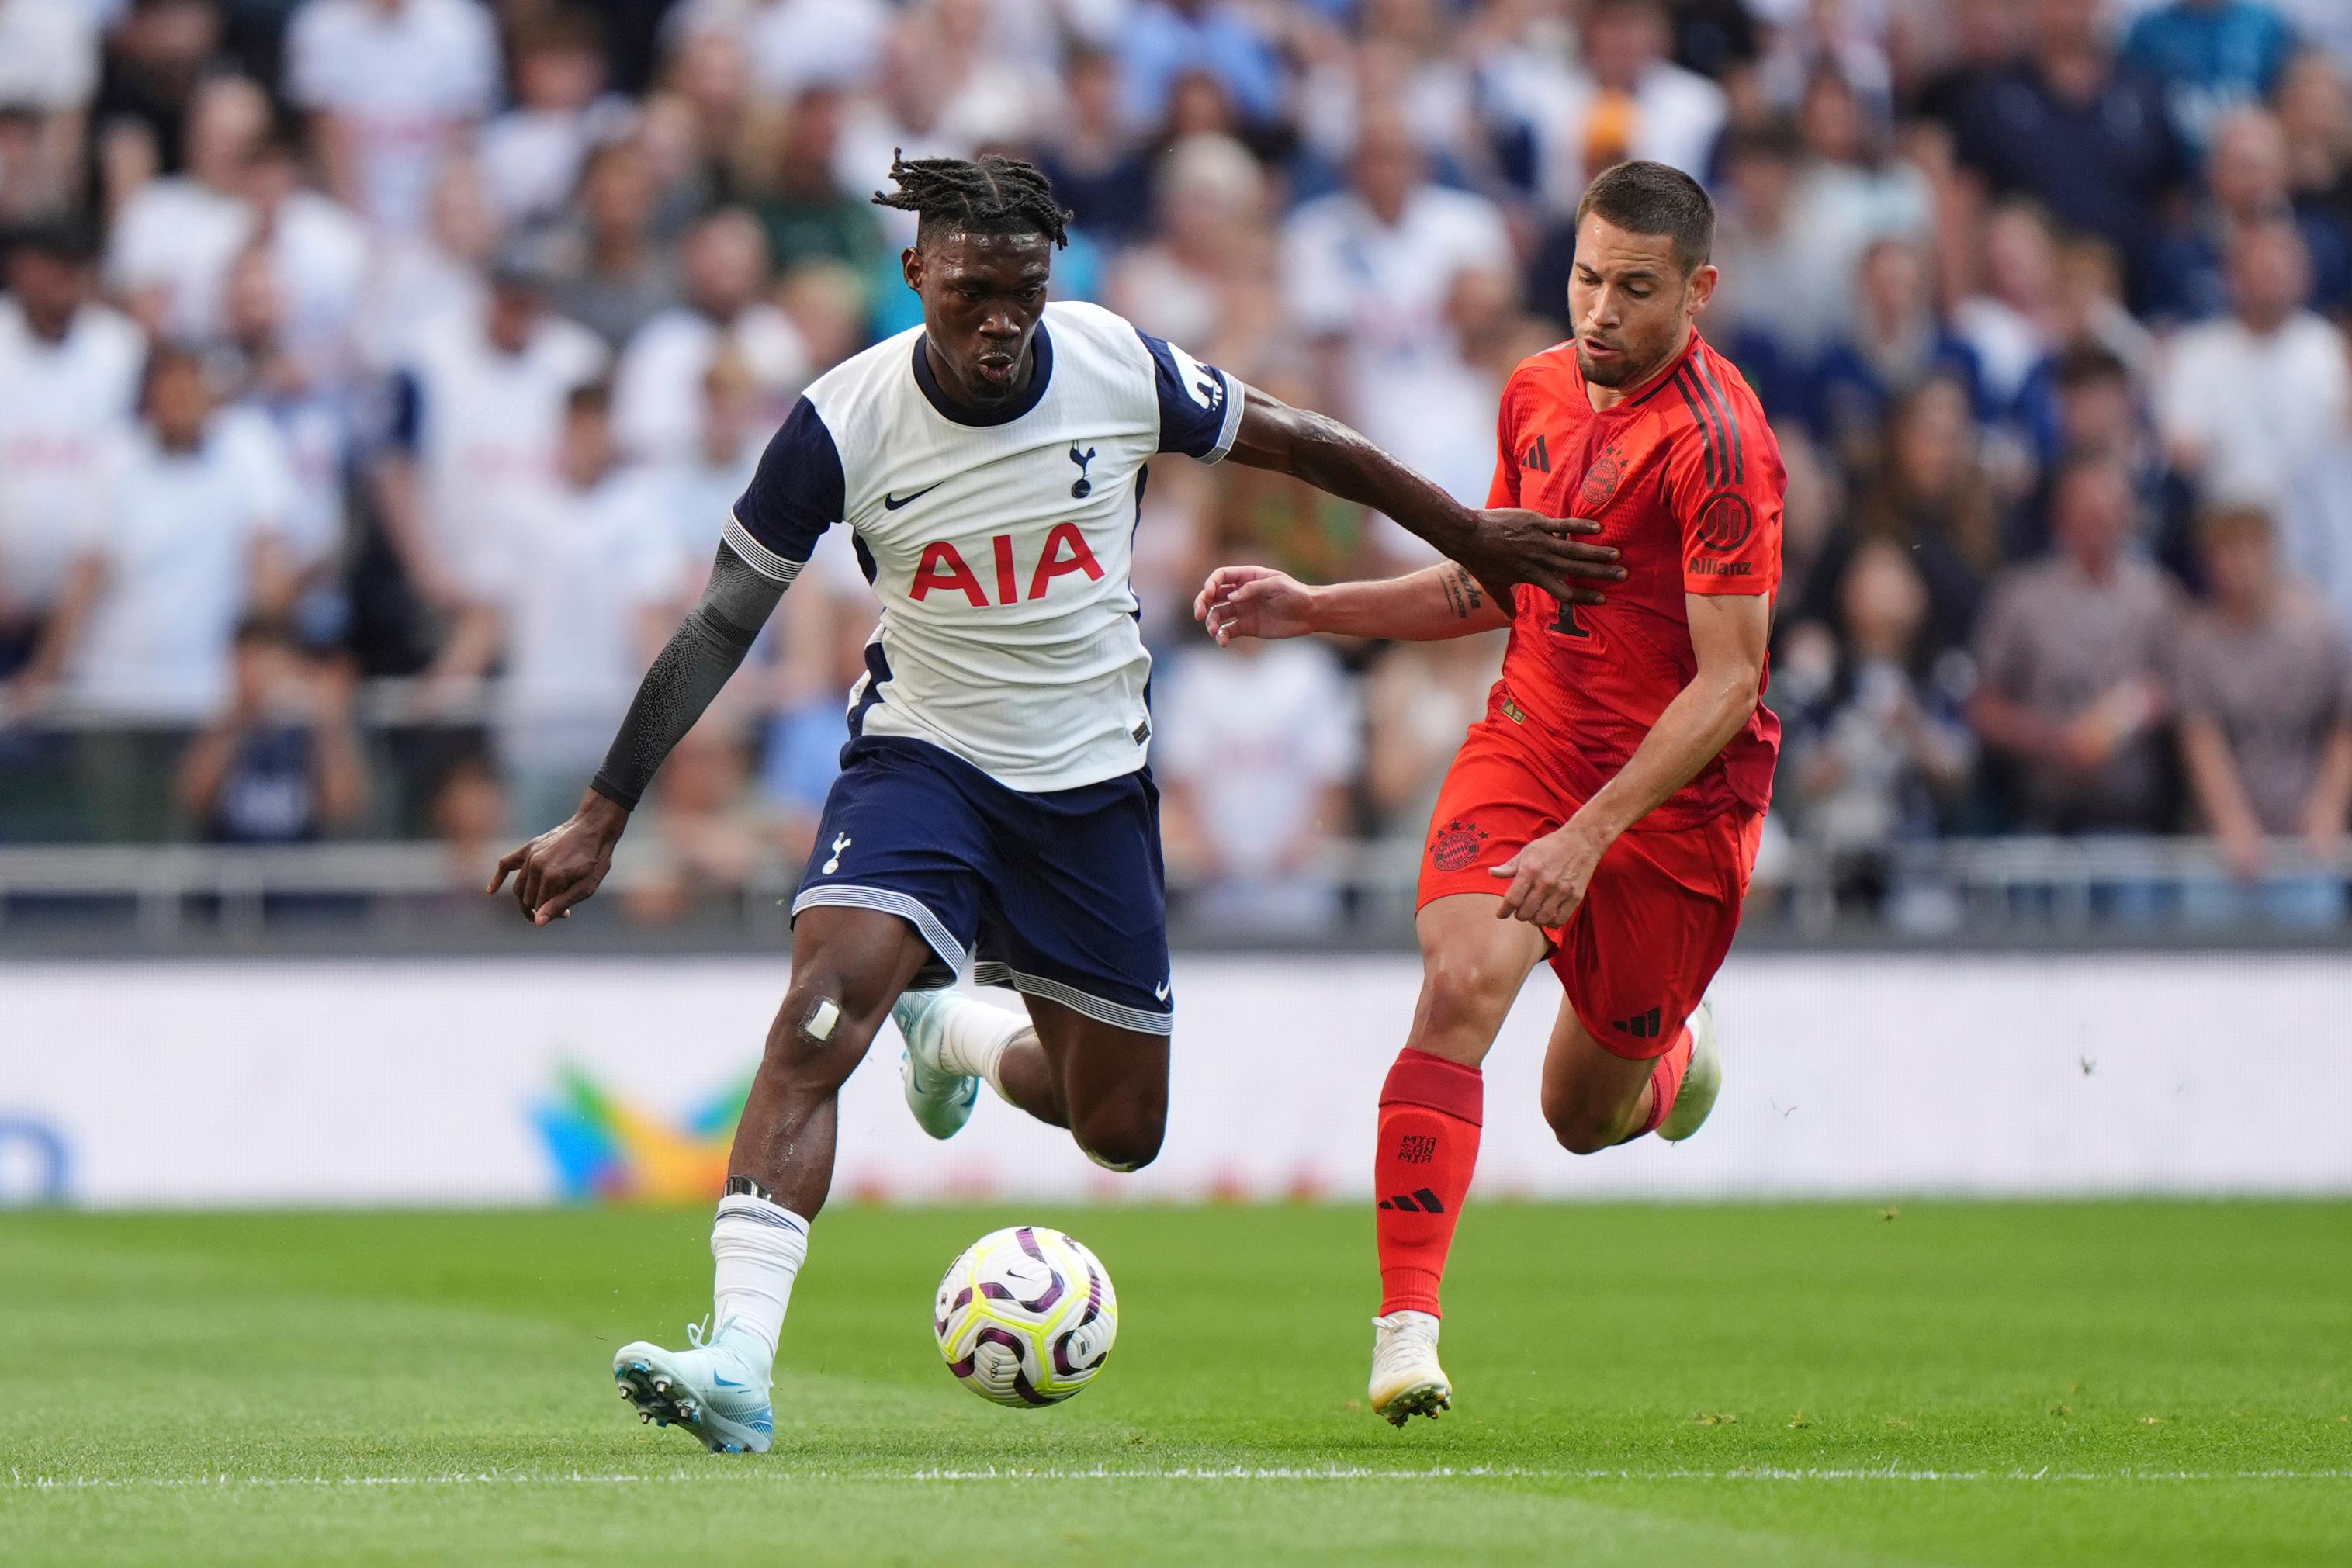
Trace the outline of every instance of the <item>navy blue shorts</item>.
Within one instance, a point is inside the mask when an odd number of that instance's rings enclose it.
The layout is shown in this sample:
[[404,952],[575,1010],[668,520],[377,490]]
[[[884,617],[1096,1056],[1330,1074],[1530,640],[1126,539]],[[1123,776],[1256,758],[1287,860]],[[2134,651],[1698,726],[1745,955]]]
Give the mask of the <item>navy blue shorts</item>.
[[1010,987],[1127,1030],[1167,1035],[1172,1020],[1158,794],[1148,770],[1072,789],[1038,793],[1016,791],[941,747],[910,738],[855,738],[845,749],[792,913],[823,905],[870,908],[900,915],[917,929],[938,957],[916,982],[926,987],[949,984],[969,956],[978,983]]

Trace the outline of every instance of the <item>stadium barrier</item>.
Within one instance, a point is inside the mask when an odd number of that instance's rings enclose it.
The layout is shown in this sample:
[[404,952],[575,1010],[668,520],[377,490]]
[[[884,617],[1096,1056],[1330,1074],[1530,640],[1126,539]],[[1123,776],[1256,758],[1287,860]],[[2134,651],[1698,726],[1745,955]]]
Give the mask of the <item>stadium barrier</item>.
[[[1906,843],[1883,856],[1882,871],[1906,891],[1874,917],[1842,911],[1837,888],[1853,852],[1784,840],[1775,849],[1748,914],[1749,925],[1811,938],[1873,929],[1927,941],[1951,933],[2072,932],[2114,936],[2276,935],[2312,943],[2341,940],[2341,915],[2267,925],[2261,909],[2229,907],[2217,919],[2181,895],[2232,883],[2216,841],[2201,837],[2016,836]],[[111,918],[155,939],[224,936],[265,947],[271,932],[331,912],[341,924],[409,930],[487,908],[477,896],[494,851],[462,861],[442,843],[391,840],[257,847],[182,843],[0,846],[0,929]],[[1312,873],[1346,894],[1344,918],[1324,936],[1386,943],[1408,942],[1423,844],[1417,838],[1336,842],[1315,864]],[[715,913],[718,921],[770,935],[786,924],[776,909],[793,892],[802,863],[772,845],[746,868],[745,881]],[[619,845],[606,894],[624,894],[653,885],[668,869],[656,833],[641,830]],[[2273,843],[2270,862],[2299,879],[2352,880],[2352,849],[2325,862],[2299,839]],[[1192,889],[1180,871],[1171,874],[1180,938],[1218,946],[1217,933],[1186,928],[1181,896]]]
[[[781,958],[0,962],[0,1200],[103,1206],[531,1204],[562,1200],[706,1201],[723,1174],[728,1132],[786,976]],[[1532,981],[1488,1066],[1489,1108],[1478,1186],[1488,1196],[1630,1197],[1843,1196],[1888,1202],[1908,1194],[2352,1193],[2352,967],[2340,955],[1737,955],[1717,985],[1729,1065],[1725,1096],[1703,1136],[1579,1159],[1556,1147],[1534,1106],[1538,1066],[1559,994],[1547,976]],[[953,1142],[922,1136],[901,1107],[889,1031],[845,1093],[837,1195],[868,1199],[1278,1197],[1360,1195],[1378,1084],[1401,1039],[1418,981],[1409,955],[1180,958],[1171,1124],[1160,1162],[1131,1179],[1097,1170],[1066,1139],[990,1101]]]

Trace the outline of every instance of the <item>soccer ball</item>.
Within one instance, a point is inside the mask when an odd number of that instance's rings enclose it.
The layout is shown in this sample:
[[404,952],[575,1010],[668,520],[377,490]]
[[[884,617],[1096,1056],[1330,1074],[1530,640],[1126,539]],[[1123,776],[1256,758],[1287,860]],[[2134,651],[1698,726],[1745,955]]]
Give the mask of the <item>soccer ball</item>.
[[939,1287],[933,1320],[938,1346],[951,1374],[983,1399],[1013,1407],[1045,1406],[1066,1399],[1091,1383],[1108,1358],[1118,1329],[1118,1304],[1108,1271],[1087,1248],[1060,1230],[1024,1225],[995,1231],[975,1242],[950,1266]]

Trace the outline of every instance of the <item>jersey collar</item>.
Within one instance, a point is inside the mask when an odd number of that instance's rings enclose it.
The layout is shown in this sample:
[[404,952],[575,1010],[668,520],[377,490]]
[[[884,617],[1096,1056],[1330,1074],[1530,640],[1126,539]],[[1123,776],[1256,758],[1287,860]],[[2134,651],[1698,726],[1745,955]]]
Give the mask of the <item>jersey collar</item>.
[[928,361],[925,338],[919,333],[914,343],[912,361],[913,376],[928,402],[940,415],[958,424],[978,428],[1005,424],[1031,412],[1045,394],[1053,368],[1052,346],[1045,324],[1041,319],[1032,337],[1034,365],[1031,381],[1022,393],[1003,407],[992,410],[977,410],[960,403],[938,380]]

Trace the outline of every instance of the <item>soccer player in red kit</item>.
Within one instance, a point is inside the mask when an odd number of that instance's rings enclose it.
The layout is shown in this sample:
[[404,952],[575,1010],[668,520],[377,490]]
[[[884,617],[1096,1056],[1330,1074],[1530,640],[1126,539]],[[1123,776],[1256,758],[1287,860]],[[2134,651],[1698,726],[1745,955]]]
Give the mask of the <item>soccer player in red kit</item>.
[[1757,849],[1778,747],[1779,721],[1761,703],[1771,601],[1779,582],[1784,474],[1774,438],[1744,380],[1695,330],[1714,287],[1712,204],[1696,181],[1661,163],[1635,162],[1597,177],[1580,202],[1570,297],[1576,338],[1524,361],[1503,392],[1492,502],[1588,520],[1623,571],[1600,604],[1566,603],[1523,586],[1502,597],[1453,563],[1389,580],[1312,588],[1260,567],[1224,567],[1211,575],[1194,608],[1218,640],[1328,633],[1415,641],[1511,628],[1502,676],[1452,766],[1437,801],[1422,866],[1417,927],[1425,976],[1410,1034],[1381,1092],[1375,1166],[1382,1293],[1370,1389],[1372,1409],[1395,1423],[1447,1407],[1452,1389],[1436,1359],[1440,1278],[1476,1155],[1483,1105],[1482,1060],[1528,973],[1548,959],[1567,992],[1542,1070],[1541,1109],[1563,1146],[1585,1155],[1646,1134],[1686,1138],[1711,1110],[1720,1079],[1705,992],[1731,944]]

